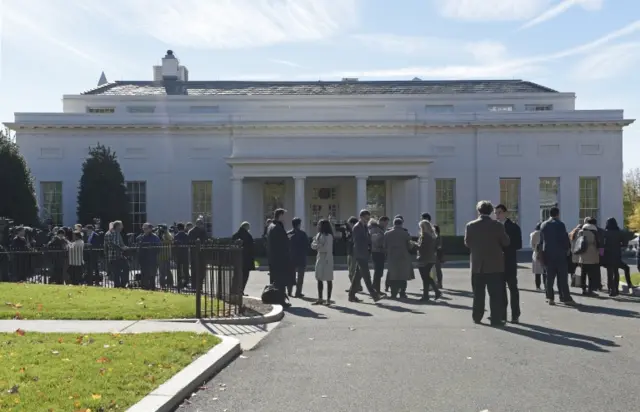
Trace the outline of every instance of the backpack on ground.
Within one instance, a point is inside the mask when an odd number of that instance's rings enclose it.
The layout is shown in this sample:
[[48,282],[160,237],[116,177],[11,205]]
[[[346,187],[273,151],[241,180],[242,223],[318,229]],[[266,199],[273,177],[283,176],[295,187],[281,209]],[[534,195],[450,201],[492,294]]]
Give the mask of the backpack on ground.
[[261,295],[261,299],[264,304],[281,304],[283,299],[281,292],[275,285],[271,284],[266,286],[265,287]]
[[583,231],[580,231],[574,245],[572,252],[573,254],[578,255],[584,254],[587,250],[588,246],[588,243]]

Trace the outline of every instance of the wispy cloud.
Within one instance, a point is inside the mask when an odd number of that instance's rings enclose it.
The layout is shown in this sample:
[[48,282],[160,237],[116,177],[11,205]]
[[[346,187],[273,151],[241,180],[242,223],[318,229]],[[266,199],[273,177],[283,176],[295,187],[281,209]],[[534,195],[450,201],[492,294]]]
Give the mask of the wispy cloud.
[[269,59],[270,62],[295,68],[302,68],[303,66],[295,62],[290,61],[286,60],[276,59]]
[[121,26],[135,27],[135,31],[155,38],[169,45],[203,49],[233,49],[266,46],[285,43],[320,40],[333,36],[356,24],[358,0],[335,0],[327,1],[305,0],[167,0],[110,0],[108,10],[99,2],[95,7],[90,3],[84,5],[85,9],[104,15],[109,14],[112,20],[120,22]]
[[452,19],[468,21],[516,21],[527,20],[534,17],[540,13],[550,4],[550,0],[433,0],[434,5],[439,13],[444,17]]
[[640,19],[630,24],[590,42],[571,48],[548,54],[517,58],[506,58],[500,61],[468,65],[453,65],[422,67],[410,67],[391,69],[338,72],[329,74],[307,76],[312,78],[349,77],[392,78],[408,78],[416,76],[423,77],[456,79],[471,78],[506,78],[516,76],[530,75],[538,72],[543,68],[545,63],[560,59],[584,54],[595,51],[613,41],[640,31]]
[[622,76],[626,71],[640,63],[640,42],[628,42],[608,47],[596,53],[590,55],[581,60],[573,69],[573,78],[580,80],[600,80]]
[[596,11],[601,9],[604,2],[604,0],[564,0],[556,5],[549,8],[536,17],[528,21],[523,26],[522,24],[521,29],[526,29],[540,24],[555,18],[559,16],[575,6],[580,6],[589,11]]

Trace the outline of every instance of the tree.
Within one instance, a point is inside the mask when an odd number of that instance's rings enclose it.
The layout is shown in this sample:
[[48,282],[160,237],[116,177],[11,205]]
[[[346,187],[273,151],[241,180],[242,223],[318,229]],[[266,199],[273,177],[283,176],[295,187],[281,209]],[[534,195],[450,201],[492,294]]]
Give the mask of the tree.
[[39,224],[38,209],[34,187],[33,178],[24,158],[19,151],[18,145],[10,139],[9,134],[7,130],[0,130],[0,217],[6,217],[11,219],[17,224],[31,225],[35,226]]
[[129,206],[124,177],[115,152],[99,143],[96,147],[89,148],[89,156],[82,165],[82,176],[80,180],[77,201],[77,213],[78,223],[83,224],[93,223],[94,218],[100,218],[102,227],[106,228],[109,223],[116,220],[123,221],[125,229],[130,229],[129,220]]
[[625,224],[630,227],[630,219],[632,215],[634,215],[636,205],[640,202],[640,168],[636,168],[628,171],[625,175],[623,185],[623,203]]

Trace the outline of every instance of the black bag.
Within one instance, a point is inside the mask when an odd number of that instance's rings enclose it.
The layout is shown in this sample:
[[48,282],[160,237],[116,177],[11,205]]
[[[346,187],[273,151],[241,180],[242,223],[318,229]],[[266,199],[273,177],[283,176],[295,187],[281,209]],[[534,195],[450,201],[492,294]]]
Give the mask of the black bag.
[[281,304],[283,299],[281,292],[275,285],[271,284],[266,286],[265,287],[261,295],[261,299],[264,304]]

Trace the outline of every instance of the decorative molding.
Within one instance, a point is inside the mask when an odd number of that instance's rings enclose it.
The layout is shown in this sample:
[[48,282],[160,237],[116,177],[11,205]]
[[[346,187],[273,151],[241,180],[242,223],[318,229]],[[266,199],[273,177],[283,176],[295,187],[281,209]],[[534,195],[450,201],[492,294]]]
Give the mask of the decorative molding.
[[500,129],[526,129],[530,130],[574,128],[593,129],[605,129],[618,130],[633,123],[633,120],[602,121],[577,120],[579,121],[541,121],[537,122],[525,121],[516,121],[507,123],[483,121],[451,122],[438,123],[434,122],[417,122],[413,121],[381,123],[363,123],[355,121],[351,123],[341,122],[332,123],[324,122],[316,123],[312,122],[306,123],[288,122],[274,123],[234,124],[227,123],[209,124],[96,124],[63,124],[5,123],[11,130],[38,131],[45,129],[62,131],[69,130],[159,130],[174,131],[181,130],[198,131],[218,131],[232,134],[236,131],[259,131],[276,132],[289,130],[304,131],[315,131],[378,130],[382,131],[407,129],[416,133],[430,131],[444,131],[454,129],[487,129],[491,130]]
[[545,156],[547,156],[556,155],[560,153],[560,144],[539,144],[538,147],[538,155]]
[[603,152],[603,147],[599,144],[581,144],[579,147],[579,153],[582,155],[601,155]]
[[62,148],[52,147],[44,147],[40,149],[40,153],[39,158],[42,159],[62,159],[64,156],[63,150]]
[[142,159],[147,158],[146,148],[125,148],[125,153],[123,157],[126,159]]
[[499,143],[497,147],[499,157],[500,156],[522,156],[522,153],[521,148],[519,144],[503,143]]

